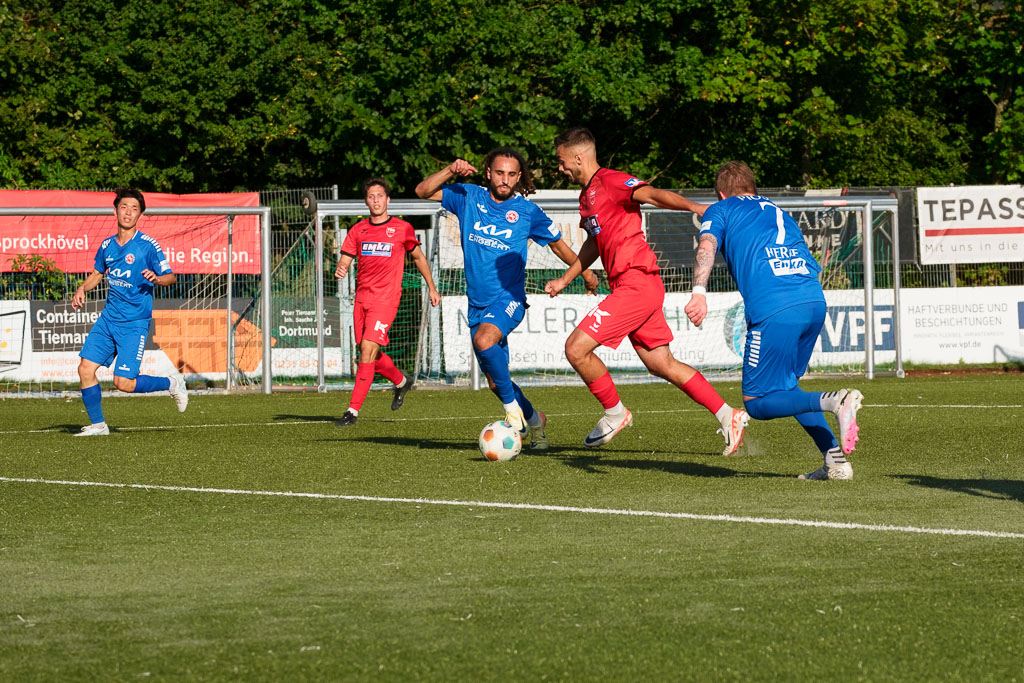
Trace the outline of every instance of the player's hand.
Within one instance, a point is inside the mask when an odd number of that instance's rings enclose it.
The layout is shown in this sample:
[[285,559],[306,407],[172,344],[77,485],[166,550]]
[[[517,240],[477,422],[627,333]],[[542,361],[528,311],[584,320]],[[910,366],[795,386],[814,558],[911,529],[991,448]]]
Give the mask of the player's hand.
[[449,165],[448,169],[454,176],[465,176],[477,173],[477,169],[464,159],[457,159]]
[[77,309],[83,307],[86,299],[84,289],[80,288],[76,290],[73,296],[71,303],[73,309]]
[[429,290],[429,297],[431,305],[435,307],[441,302],[441,296],[436,289]]
[[556,296],[564,289],[565,285],[561,277],[557,279],[548,281],[545,285],[544,290],[552,298]]
[[597,292],[600,282],[598,277],[592,270],[588,269],[582,272],[582,276],[584,281],[587,295],[597,295]]
[[684,311],[691,322],[696,326],[700,326],[706,317],[707,313],[707,303],[705,294],[691,294],[691,298],[684,308]]
[[334,272],[334,277],[337,279],[342,279],[346,277],[348,270],[348,266],[343,266],[340,262],[336,268]]
[[142,276],[148,281],[155,284],[158,276],[151,269],[145,269],[141,271]]

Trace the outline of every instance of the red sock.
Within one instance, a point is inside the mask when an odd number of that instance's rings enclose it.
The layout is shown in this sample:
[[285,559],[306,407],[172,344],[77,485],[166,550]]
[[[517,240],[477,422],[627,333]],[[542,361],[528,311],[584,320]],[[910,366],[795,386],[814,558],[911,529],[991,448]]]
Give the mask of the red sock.
[[355,379],[355,383],[350,401],[350,408],[359,411],[363,404],[373,381],[374,374],[375,374],[374,363],[365,363],[359,362],[357,368],[357,373]]
[[712,414],[716,414],[725,403],[718,393],[700,372],[696,372],[694,376],[684,384],[681,388],[689,397],[709,410]]
[[391,382],[396,385],[402,381],[404,376],[400,370],[396,367],[391,358],[382,351],[375,363],[375,372],[379,374]]
[[606,410],[615,407],[620,401],[615,385],[610,375],[607,371],[603,376],[592,382],[587,384],[588,388]]

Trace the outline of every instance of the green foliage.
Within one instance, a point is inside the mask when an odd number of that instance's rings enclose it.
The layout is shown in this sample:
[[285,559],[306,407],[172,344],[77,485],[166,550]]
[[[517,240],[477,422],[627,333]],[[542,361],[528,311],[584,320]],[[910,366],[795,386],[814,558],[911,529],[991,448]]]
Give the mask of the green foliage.
[[11,259],[11,273],[0,278],[0,291],[5,299],[26,299],[58,301],[67,297],[67,277],[52,260],[39,255],[19,254]]
[[562,127],[587,124],[599,138],[601,162],[679,186],[710,186],[715,165],[728,158],[746,158],[766,185],[870,185],[1020,182],[1024,175],[1024,10],[1020,2],[947,5],[929,0],[864,0],[739,3],[722,0],[625,0],[612,4],[581,0],[496,5],[460,0],[235,3],[228,0],[192,0],[183,3],[95,0],[58,4],[5,0],[0,6],[0,71],[5,89],[0,108],[0,182],[9,187],[89,187],[131,184],[162,191],[207,191],[338,182],[348,194],[369,174],[385,175],[405,194],[424,176],[459,155],[476,162],[494,145],[514,144],[528,153],[541,186],[565,185],[555,169],[551,139]]

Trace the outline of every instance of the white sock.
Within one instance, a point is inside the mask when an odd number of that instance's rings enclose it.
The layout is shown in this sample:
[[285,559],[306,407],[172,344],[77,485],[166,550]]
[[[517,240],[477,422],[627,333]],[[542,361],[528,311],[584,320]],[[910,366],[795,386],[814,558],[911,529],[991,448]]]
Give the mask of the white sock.
[[356,416],[358,416],[359,412],[359,411],[351,407],[347,408],[347,412],[351,413]]
[[726,402],[715,414],[715,415],[723,429],[727,429],[731,427],[732,416],[733,414],[733,409]]
[[828,467],[832,467],[846,463],[847,461],[840,447],[837,446],[824,453],[824,464]]
[[824,392],[821,397],[820,404],[822,411],[827,412],[836,412],[839,407],[840,401],[844,393],[843,389],[838,391]]
[[396,389],[397,388],[401,388],[405,386],[408,380],[404,375],[400,383],[395,384]]
[[521,409],[516,399],[511,402],[503,404],[504,408],[506,412],[514,412]]
[[619,416],[623,414],[625,410],[624,404],[620,400],[616,405],[609,409],[605,409],[605,415],[615,417]]

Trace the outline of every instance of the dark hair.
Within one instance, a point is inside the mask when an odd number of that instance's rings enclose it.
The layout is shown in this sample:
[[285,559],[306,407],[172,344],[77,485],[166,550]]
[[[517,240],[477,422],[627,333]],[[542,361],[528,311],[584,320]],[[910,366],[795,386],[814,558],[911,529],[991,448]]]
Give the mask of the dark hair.
[[137,200],[140,207],[140,213],[144,213],[146,209],[146,204],[143,195],[139,190],[132,188],[126,188],[123,187],[115,189],[115,198],[113,202],[113,205],[116,209],[121,201],[126,198],[133,198]]
[[744,194],[757,194],[757,188],[753,172],[747,164],[738,160],[732,160],[721,165],[718,169],[716,174],[715,189],[725,197],[729,197]]
[[490,170],[496,158],[501,157],[505,157],[514,159],[518,162],[520,169],[520,180],[512,190],[526,196],[536,192],[536,188],[526,160],[521,153],[514,149],[509,147],[500,147],[490,151],[485,157],[483,162],[485,170]]
[[593,145],[596,149],[596,140],[593,135],[587,128],[581,127],[575,127],[567,130],[556,137],[554,141],[556,148],[564,146]]
[[362,186],[364,199],[365,199],[371,187],[378,186],[382,187],[387,197],[391,198],[391,191],[387,181],[382,178],[374,177],[365,181]]

